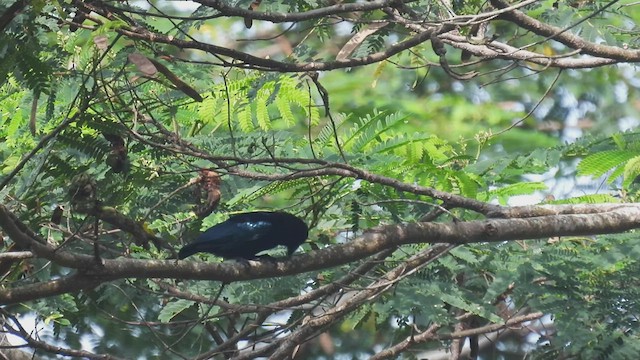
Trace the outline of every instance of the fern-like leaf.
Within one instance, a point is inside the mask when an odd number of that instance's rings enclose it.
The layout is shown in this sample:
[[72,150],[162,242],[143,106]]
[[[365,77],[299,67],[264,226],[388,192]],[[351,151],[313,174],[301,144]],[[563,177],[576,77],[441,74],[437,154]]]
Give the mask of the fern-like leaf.
[[198,118],[204,123],[210,123],[214,121],[216,113],[218,109],[218,104],[219,100],[213,97],[206,97],[203,101],[199,103],[197,110],[198,114]]
[[532,182],[530,183],[519,183],[510,185],[497,189],[488,192],[487,195],[488,199],[497,198],[499,199],[501,203],[506,203],[507,199],[513,196],[522,195],[528,195],[533,193],[536,191],[542,191],[547,189],[547,186],[542,182]]
[[385,135],[389,139],[388,131],[394,127],[404,123],[406,117],[398,114],[390,114],[387,112],[382,112],[374,111],[374,115],[368,115],[359,122],[351,131],[347,138],[343,143],[343,147],[347,150],[358,152],[362,152],[370,147],[374,146],[385,139]]
[[289,128],[295,124],[295,118],[291,108],[291,103],[286,99],[282,97],[277,97],[275,101],[276,106],[282,118],[285,122],[285,123]]
[[617,203],[621,201],[621,199],[608,194],[589,194],[591,195],[586,195],[574,197],[566,199],[562,199],[549,201],[544,203],[551,204],[583,204],[588,203],[592,204],[603,203]]
[[251,107],[250,105],[246,105],[238,114],[238,122],[240,127],[242,131],[246,132],[250,132],[254,130],[254,126],[252,116]]
[[632,158],[625,164],[624,169],[623,180],[624,178],[623,185],[624,188],[628,188],[632,183],[640,174],[640,156],[636,156]]
[[267,106],[267,99],[266,94],[262,93],[257,97],[255,101],[256,117],[258,125],[262,131],[266,131],[271,130],[272,126],[271,125],[271,120],[269,117]]
[[309,186],[309,179],[294,179],[296,180],[275,181],[261,187],[251,187],[239,192],[231,199],[227,202],[227,206],[233,208],[245,204],[250,203],[264,196],[279,193],[290,189],[301,188],[301,187],[305,189]]
[[589,155],[583,159],[577,167],[578,175],[590,175],[594,177],[599,177],[623,164],[625,162],[637,156],[637,152],[625,150],[611,150],[607,151],[603,151]]

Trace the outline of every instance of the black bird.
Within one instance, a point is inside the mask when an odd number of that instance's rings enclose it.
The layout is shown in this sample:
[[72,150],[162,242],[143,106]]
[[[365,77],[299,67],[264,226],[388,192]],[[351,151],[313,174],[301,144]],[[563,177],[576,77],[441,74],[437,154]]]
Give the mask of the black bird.
[[247,259],[254,259],[259,252],[282,245],[287,247],[289,256],[308,238],[308,227],[302,220],[295,216],[284,212],[250,212],[235,215],[223,222],[213,226],[197,237],[195,241],[185,246],[179,251],[178,258],[183,259],[199,252],[208,252],[224,258]]

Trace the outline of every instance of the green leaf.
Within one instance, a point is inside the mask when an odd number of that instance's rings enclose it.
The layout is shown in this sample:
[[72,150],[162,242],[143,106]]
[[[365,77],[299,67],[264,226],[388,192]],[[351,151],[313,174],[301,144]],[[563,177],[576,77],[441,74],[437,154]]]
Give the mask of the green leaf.
[[251,106],[252,105],[248,104],[242,108],[238,114],[238,118],[240,129],[245,132],[249,132],[253,131],[255,127],[254,126],[252,118]]
[[635,156],[637,157],[632,158],[625,164],[624,169],[623,180],[624,178],[623,185],[624,188],[628,188],[635,180],[640,174],[640,156]]
[[45,318],[44,321],[45,325],[49,325],[51,322],[55,322],[61,325],[67,326],[71,324],[70,323],[68,319],[64,319],[64,315],[59,313],[53,313]]
[[207,123],[213,122],[216,114],[216,110],[218,105],[218,99],[210,96],[204,99],[201,103],[198,103],[198,116],[201,121],[206,124]]
[[173,319],[177,315],[188,308],[197,303],[191,300],[181,299],[176,300],[168,302],[161,310],[158,315],[158,320],[163,323],[167,323]]
[[528,183],[518,183],[506,186],[487,192],[487,199],[491,199],[495,198],[499,199],[501,203],[505,204],[507,200],[511,197],[521,195],[527,195],[532,194],[537,191],[542,191],[547,190],[546,184],[542,182],[532,182]]
[[464,247],[458,247],[450,251],[450,254],[459,259],[464,261],[469,264],[477,264],[478,262],[477,254],[470,251],[468,248]]
[[578,172],[578,175],[590,175],[597,178],[614,169],[621,165],[625,162],[638,155],[636,152],[625,150],[610,150],[606,151],[603,151],[592,154],[584,158],[579,164],[577,168]]
[[544,202],[547,204],[581,204],[588,203],[592,204],[603,203],[616,203],[621,202],[621,198],[613,196],[609,194],[590,194],[588,195],[578,196],[565,199],[554,200]]
[[500,317],[487,309],[481,305],[469,302],[460,296],[453,293],[443,293],[439,295],[443,301],[455,307],[471,313],[475,314],[488,320],[495,323],[502,323],[504,320]]
[[267,97],[260,96],[255,100],[256,116],[258,124],[261,130],[266,131],[271,130],[271,119],[269,118],[267,106]]

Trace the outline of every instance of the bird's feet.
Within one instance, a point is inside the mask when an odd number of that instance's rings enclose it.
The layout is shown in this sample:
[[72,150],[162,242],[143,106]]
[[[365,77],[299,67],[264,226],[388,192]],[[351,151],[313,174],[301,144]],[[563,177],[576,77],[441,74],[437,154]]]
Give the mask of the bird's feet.
[[238,257],[234,258],[234,260],[240,264],[247,268],[251,266],[249,260],[249,259]]
[[267,254],[264,255],[256,256],[255,260],[262,261],[266,261],[271,263],[275,263],[279,261],[279,259]]
[[280,260],[279,259],[269,255],[259,255],[249,259],[245,258],[239,258],[241,257],[234,258],[235,261],[247,267],[250,267],[250,261],[266,262],[274,264],[278,262]]

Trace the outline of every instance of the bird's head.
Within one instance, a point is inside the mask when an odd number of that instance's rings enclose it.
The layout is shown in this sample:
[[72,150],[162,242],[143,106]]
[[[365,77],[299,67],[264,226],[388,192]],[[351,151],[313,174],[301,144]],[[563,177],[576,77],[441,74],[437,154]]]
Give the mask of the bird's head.
[[285,235],[286,241],[284,245],[289,249],[287,253],[290,257],[297,249],[308,237],[308,228],[306,224],[300,219],[294,216],[287,214],[286,229],[287,234]]

